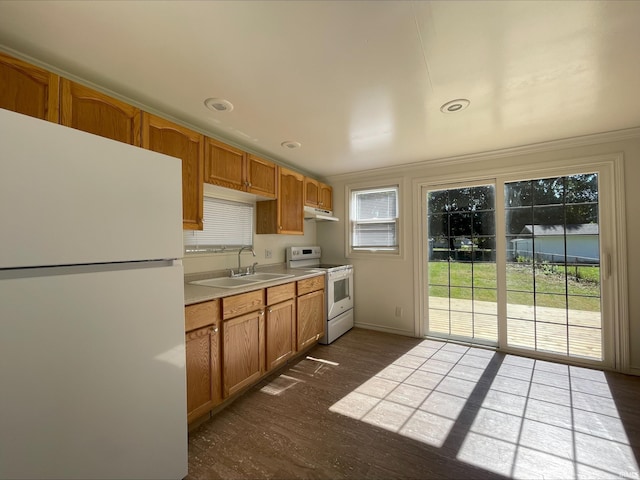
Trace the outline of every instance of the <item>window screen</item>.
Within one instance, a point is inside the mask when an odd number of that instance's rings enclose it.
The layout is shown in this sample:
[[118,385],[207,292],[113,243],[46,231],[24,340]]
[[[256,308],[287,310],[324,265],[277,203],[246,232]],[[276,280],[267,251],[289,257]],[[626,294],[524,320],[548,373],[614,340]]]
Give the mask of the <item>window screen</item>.
[[254,205],[241,203],[209,197],[204,197],[204,217],[203,222],[204,226],[202,231],[190,230],[183,231],[185,253],[218,252],[228,248],[235,248],[247,245],[253,245],[253,231]]
[[353,250],[373,250],[398,251],[398,186],[352,191],[351,220],[352,226],[351,245]]

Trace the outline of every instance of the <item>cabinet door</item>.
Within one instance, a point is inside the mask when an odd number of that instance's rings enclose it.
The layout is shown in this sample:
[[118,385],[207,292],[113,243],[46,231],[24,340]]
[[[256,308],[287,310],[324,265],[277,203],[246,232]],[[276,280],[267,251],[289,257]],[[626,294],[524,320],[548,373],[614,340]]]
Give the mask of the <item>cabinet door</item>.
[[299,351],[316,342],[325,334],[325,294],[324,290],[319,290],[308,294],[297,297],[297,350]]
[[259,379],[264,369],[264,311],[260,310],[231,319],[223,321],[223,389],[225,399]]
[[270,370],[282,364],[292,355],[296,348],[295,333],[296,308],[294,300],[289,300],[269,307],[268,306],[266,318],[266,369]]
[[303,194],[303,175],[288,169],[281,167],[280,172],[278,203],[279,233],[284,234],[303,234],[303,226],[304,220],[303,205],[304,201]]
[[59,118],[59,76],[47,71],[0,52],[0,107],[12,111],[57,123]]
[[332,196],[332,187],[323,183],[319,183],[319,207],[323,209],[333,211]]
[[277,183],[278,167],[274,163],[251,154],[247,154],[246,171],[247,188],[248,192],[266,197],[276,198],[277,188]]
[[[203,230],[203,170],[204,136],[186,128],[145,112],[142,121],[142,147],[175,157],[180,158],[182,162],[183,228],[194,230]],[[151,177],[153,172],[148,172]]]
[[320,202],[319,198],[319,183],[314,179],[308,177],[304,177],[304,193],[305,205],[312,207],[318,207]]
[[220,374],[220,358],[219,329],[218,323],[186,333],[186,339],[187,412],[187,418],[190,422],[207,413],[221,401]]
[[207,137],[206,139],[204,167],[205,167],[205,182],[227,188],[245,191],[247,190],[245,166],[246,155],[243,151]]
[[63,78],[61,82],[61,109],[60,124],[132,145],[140,146],[140,123],[141,113],[140,109],[84,86]]

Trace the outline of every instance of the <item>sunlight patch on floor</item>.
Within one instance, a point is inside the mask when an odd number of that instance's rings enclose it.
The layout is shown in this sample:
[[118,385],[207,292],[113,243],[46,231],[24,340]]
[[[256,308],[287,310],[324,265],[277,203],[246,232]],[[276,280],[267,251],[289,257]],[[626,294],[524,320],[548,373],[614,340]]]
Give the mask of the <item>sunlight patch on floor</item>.
[[510,355],[497,356],[493,351],[430,340],[425,340],[330,407],[330,411],[353,418],[432,446],[445,449],[459,460],[511,478],[621,478],[640,479],[640,471],[603,372]]

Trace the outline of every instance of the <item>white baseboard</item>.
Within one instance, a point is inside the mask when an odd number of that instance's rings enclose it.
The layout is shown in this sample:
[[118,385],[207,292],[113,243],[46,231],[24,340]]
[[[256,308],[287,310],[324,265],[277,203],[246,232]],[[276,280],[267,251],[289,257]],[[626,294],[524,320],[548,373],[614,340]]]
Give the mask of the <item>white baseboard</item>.
[[415,334],[412,329],[411,331],[408,330],[398,329],[390,327],[385,327],[373,324],[355,322],[354,326],[360,328],[379,331],[394,334],[406,336],[413,337],[415,338]]
[[629,367],[628,371],[624,373],[627,373],[633,375],[640,376],[640,368],[638,367]]

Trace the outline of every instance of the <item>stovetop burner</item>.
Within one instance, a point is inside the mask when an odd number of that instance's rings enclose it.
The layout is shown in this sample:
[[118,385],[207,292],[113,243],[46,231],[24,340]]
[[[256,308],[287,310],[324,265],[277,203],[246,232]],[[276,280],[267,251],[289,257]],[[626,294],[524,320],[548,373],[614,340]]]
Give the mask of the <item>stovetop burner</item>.
[[343,266],[345,265],[335,264],[320,264],[313,267],[316,268],[329,269]]
[[328,272],[336,271],[340,271],[353,268],[352,266],[347,264],[335,264],[321,263],[321,249],[317,246],[311,247],[287,247],[286,252],[287,266],[290,268],[304,268],[309,269],[324,270]]

